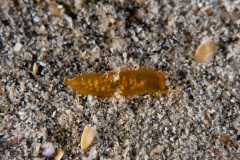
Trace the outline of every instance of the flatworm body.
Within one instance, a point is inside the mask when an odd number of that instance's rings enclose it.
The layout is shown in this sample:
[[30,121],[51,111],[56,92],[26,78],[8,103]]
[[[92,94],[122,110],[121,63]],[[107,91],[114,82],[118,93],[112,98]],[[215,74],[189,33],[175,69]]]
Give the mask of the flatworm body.
[[113,96],[115,92],[119,92],[121,96],[132,95],[139,95],[162,91],[166,89],[165,84],[166,79],[163,74],[152,69],[139,69],[137,70],[128,70],[120,71],[119,73],[115,72],[102,73],[84,74],[64,83],[65,84],[71,87],[81,94],[86,95],[90,95],[104,97],[108,97]]

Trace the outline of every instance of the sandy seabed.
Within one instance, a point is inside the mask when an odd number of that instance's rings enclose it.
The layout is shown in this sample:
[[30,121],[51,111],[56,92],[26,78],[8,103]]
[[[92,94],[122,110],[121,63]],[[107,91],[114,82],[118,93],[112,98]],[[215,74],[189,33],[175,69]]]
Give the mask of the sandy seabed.
[[[64,153],[62,159],[194,159],[239,159],[240,155],[240,21],[240,2],[227,0],[193,1],[172,0],[168,1],[138,0],[134,1],[118,0],[106,1],[84,0],[67,0],[54,2],[33,0],[1,0],[0,5],[0,136],[0,159],[54,159],[57,149],[62,149]],[[145,95],[101,97],[88,96],[79,94],[71,88],[62,83],[82,74],[117,71],[121,68],[137,69],[141,67],[151,68],[165,73],[170,91],[160,96],[153,94]],[[219,44],[212,58],[207,63],[197,63],[193,57],[202,40],[207,38]],[[86,124],[95,130],[96,136],[89,148],[85,151],[81,151],[81,137]]]

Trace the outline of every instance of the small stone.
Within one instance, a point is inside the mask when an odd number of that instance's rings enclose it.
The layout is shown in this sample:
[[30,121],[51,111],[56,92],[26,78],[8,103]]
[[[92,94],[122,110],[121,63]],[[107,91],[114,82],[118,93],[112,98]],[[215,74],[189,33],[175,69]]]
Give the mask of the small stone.
[[205,120],[202,120],[202,123],[205,125],[209,125],[209,121]]
[[52,143],[44,143],[42,146],[43,150],[42,154],[45,156],[50,156],[54,154],[55,150],[55,149]]
[[62,17],[64,13],[64,10],[63,5],[59,5],[58,3],[53,2],[49,2],[48,5],[49,11],[50,11],[52,15],[59,17]]
[[86,4],[85,0],[74,0],[74,7],[75,5],[76,9],[81,10],[81,9],[84,4],[85,2]]
[[15,52],[19,52],[23,46],[22,44],[18,42],[18,43],[15,44],[14,49]]
[[39,29],[39,33],[44,34],[42,33],[47,33],[46,30],[45,26],[43,24]]
[[127,53],[125,51],[123,54],[123,58],[126,59],[127,59]]
[[127,48],[127,44],[125,40],[120,38],[118,38],[114,40],[111,45],[110,51],[113,52],[119,52],[123,51]]

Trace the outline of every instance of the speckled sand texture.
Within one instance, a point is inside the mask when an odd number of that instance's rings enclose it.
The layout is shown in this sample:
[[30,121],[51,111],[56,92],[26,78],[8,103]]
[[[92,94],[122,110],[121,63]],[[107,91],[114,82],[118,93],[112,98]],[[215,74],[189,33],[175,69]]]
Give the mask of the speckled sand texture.
[[[0,139],[0,159],[53,159],[57,154],[58,159],[64,151],[62,159],[194,159],[239,159],[240,155],[240,20],[240,2],[232,0],[212,0],[208,1],[194,0],[190,1],[168,0],[159,1],[149,0],[115,0],[110,1],[80,0],[60,0],[55,2],[36,0],[0,0]],[[132,69],[136,69],[140,67],[152,68],[165,73],[171,90],[159,97],[154,94],[128,97],[114,96],[110,98],[103,98],[81,95],[62,83],[82,74],[115,71],[126,67]],[[205,37],[218,43],[218,48],[210,61],[205,63],[197,63],[194,58],[195,51]],[[85,125],[90,125],[96,132],[95,138],[91,146],[85,151],[81,151],[81,138]],[[56,153],[58,149],[62,149],[60,153]]]

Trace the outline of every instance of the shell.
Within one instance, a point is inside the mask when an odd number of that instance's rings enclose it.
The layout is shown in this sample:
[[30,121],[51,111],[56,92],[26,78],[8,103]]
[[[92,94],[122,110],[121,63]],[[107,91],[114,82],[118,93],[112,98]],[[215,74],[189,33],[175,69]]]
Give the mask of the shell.
[[32,74],[35,76],[38,74],[39,70],[38,64],[36,63],[35,62],[33,66],[33,70]]
[[55,2],[50,2],[43,5],[47,6],[45,7],[49,7],[48,8],[50,12],[53,16],[62,17],[64,13],[64,10],[63,5],[61,5]]
[[65,152],[61,149],[58,149],[57,152],[56,157],[55,155],[54,160],[60,160],[62,157],[64,153]]
[[89,147],[92,143],[95,137],[95,131],[88,126],[90,125],[86,125],[83,132],[81,140],[81,148],[83,151],[89,148]]
[[208,62],[213,56],[216,50],[218,43],[217,43],[213,41],[206,41],[208,42],[204,42],[197,48],[196,53],[194,59],[195,57],[195,61],[202,63]]
[[160,146],[156,147],[153,151],[153,153],[158,153],[158,154],[163,152],[164,148],[163,146]]
[[105,97],[109,97],[113,95],[118,91],[122,96],[133,95],[139,95],[162,91],[166,89],[165,84],[166,79],[163,73],[156,71],[152,69],[144,69],[142,68],[137,70],[125,70],[118,72],[98,73],[88,74],[84,74],[75,78],[72,80],[65,82],[65,84],[71,87],[81,94],[85,95],[89,95]]

